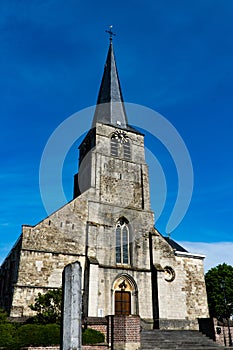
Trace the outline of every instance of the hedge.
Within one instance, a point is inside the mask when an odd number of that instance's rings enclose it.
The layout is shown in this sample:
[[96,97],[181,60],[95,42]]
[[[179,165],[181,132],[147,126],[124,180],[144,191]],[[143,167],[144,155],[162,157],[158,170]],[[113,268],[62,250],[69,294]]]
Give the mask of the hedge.
[[[0,347],[9,350],[19,350],[20,348],[32,346],[47,346],[58,345],[60,342],[60,326],[57,324],[49,324],[45,325],[35,324],[24,324],[22,325],[14,323],[0,323]],[[104,342],[104,335],[100,332],[89,328],[82,331],[82,344],[94,344]]]
[[57,324],[49,324],[45,325],[27,324],[18,326],[14,324],[0,324],[0,347],[4,347],[4,348],[13,350],[17,350],[23,347],[34,346],[41,346],[56,345],[60,343],[60,326]]
[[82,343],[83,345],[88,344],[90,344],[103,343],[105,339],[104,334],[96,330],[90,328],[86,328],[88,329],[83,330],[82,335]]

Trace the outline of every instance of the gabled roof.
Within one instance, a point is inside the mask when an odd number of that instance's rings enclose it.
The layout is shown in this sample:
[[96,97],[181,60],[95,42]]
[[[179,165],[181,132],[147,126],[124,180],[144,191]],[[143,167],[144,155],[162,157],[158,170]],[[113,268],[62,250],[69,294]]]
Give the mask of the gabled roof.
[[172,248],[177,251],[182,252],[189,252],[181,246],[176,242],[170,238],[168,237],[163,236],[163,237]]
[[96,108],[93,121],[92,128],[95,127],[96,123],[97,122],[114,126],[126,129],[128,128],[128,122],[125,110],[123,98],[118,74],[117,70],[115,57],[113,47],[112,40],[110,40],[110,43],[106,61],[104,71],[100,88],[98,96]]

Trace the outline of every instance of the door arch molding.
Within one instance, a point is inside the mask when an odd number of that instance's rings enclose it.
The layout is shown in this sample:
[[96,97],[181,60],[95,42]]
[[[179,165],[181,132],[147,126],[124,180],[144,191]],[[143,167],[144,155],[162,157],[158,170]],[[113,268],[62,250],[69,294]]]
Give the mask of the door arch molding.
[[[118,274],[112,284],[112,314],[116,314],[116,296],[118,299],[117,303],[120,303],[119,296],[120,296],[120,292],[130,294],[130,298],[128,298],[126,294],[122,298],[129,301],[126,302],[130,302],[130,307],[129,314],[136,315],[140,314],[139,313],[138,306],[138,290],[137,285],[133,277],[126,273],[121,273],[123,274]],[[118,315],[119,313],[119,308],[118,310]]]

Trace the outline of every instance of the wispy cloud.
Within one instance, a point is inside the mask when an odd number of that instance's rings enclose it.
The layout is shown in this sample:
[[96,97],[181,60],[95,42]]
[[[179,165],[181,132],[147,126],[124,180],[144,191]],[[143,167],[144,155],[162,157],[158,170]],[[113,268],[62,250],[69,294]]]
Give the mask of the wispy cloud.
[[215,242],[211,243],[201,242],[196,242],[180,241],[179,243],[189,251],[193,253],[198,253],[203,254],[206,256],[204,264],[205,268],[205,271],[207,271],[211,268],[216,266],[219,264],[226,263],[230,265],[233,265],[233,242]]
[[0,223],[0,226],[4,227],[9,226],[9,223],[7,222],[3,222],[5,223]]

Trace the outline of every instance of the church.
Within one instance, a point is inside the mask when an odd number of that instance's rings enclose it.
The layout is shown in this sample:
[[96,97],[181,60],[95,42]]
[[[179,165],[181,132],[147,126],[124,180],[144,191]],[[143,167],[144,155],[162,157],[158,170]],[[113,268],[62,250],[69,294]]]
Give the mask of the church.
[[0,307],[8,311],[10,317],[23,318],[34,314],[28,306],[34,302],[39,292],[44,294],[47,290],[61,287],[63,267],[78,260],[82,267],[83,316],[101,318],[110,315],[140,315],[142,328],[178,329],[198,329],[198,319],[209,317],[203,267],[204,256],[190,253],[170,238],[162,236],[154,227],[154,215],[151,207],[148,168],[145,158],[144,135],[129,124],[125,108],[117,69],[111,35],[110,42],[92,125],[79,147],[79,171],[74,177],[74,195],[71,201],[34,226],[23,225],[21,235],[1,266],[0,273]]

